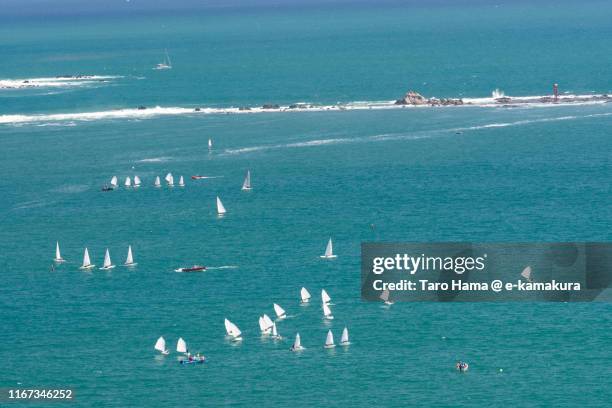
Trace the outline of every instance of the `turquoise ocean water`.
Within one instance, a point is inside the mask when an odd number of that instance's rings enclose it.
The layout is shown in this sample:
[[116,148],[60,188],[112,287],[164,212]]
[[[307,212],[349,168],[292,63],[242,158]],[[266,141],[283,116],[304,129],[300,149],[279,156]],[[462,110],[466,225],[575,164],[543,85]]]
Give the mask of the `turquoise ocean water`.
[[[610,241],[612,228],[610,135],[612,104],[508,108],[477,107],[284,112],[237,115],[190,113],[145,117],[128,114],[118,118],[89,115],[87,121],[48,115],[106,111],[144,106],[220,108],[304,102],[322,105],[393,100],[412,88],[428,96],[482,98],[498,87],[510,95],[546,95],[555,81],[569,94],[610,93],[612,7],[603,3],[519,4],[504,2],[454,5],[205,10],[190,14],[61,18],[47,20],[5,19],[0,27],[0,81],[84,74],[114,77],[105,82],[78,81],[72,85],[0,90],[0,266],[0,320],[2,324],[0,387],[75,387],[78,406],[413,406],[605,406],[610,400],[612,322],[609,303],[394,304],[391,308],[360,301],[360,243],[366,241]],[[162,359],[153,352],[153,343],[162,334],[173,349],[179,336],[210,359],[204,366],[180,367],[174,353]],[[138,267],[86,272],[78,270],[85,245],[98,266],[108,246],[115,263],[122,264],[128,244],[133,247]],[[260,338],[257,316],[272,313],[273,301],[285,307],[290,317],[278,325],[283,342]],[[99,188],[112,177],[141,176],[142,188],[101,193]],[[328,328],[338,337],[346,324],[354,344],[330,351],[322,348]],[[152,188],[153,178],[169,173],[187,178],[186,188]],[[333,296],[335,321],[323,322],[318,295],[323,287]],[[228,317],[244,331],[244,341],[236,346],[224,338],[223,318]],[[172,270],[197,262],[214,267],[202,274],[179,274]],[[331,235],[339,258],[328,262],[318,259]],[[57,239],[68,262],[49,271]],[[297,330],[307,351],[298,355],[287,351]],[[172,59],[173,70],[152,71],[167,49]],[[299,288],[306,286],[316,300],[308,306],[299,306]],[[240,188],[246,170],[252,171],[253,191],[243,193]],[[470,362],[470,372],[460,376],[453,368],[458,358]],[[213,205],[218,194],[229,212],[220,220]],[[218,177],[192,182],[194,173]],[[210,153],[206,145],[209,136],[215,143]]]

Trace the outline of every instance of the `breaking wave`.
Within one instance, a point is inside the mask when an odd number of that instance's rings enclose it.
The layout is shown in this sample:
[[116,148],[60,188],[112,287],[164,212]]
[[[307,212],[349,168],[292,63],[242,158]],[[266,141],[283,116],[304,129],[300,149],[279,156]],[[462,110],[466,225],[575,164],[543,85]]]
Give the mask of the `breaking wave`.
[[12,79],[4,79],[0,80],[0,89],[19,89],[42,88],[66,88],[86,86],[96,85],[101,83],[110,82],[115,79],[122,78],[121,76],[84,75],[79,75],[77,76],[68,76],[48,77],[34,78]]

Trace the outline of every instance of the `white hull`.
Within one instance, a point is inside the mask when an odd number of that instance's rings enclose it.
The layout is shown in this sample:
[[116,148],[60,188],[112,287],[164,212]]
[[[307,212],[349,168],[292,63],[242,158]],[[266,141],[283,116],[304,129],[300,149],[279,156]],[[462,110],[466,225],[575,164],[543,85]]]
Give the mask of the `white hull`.
[[329,316],[324,316],[324,319],[328,320],[332,320],[335,318],[331,315],[327,315]]
[[250,187],[242,187],[241,190],[244,191],[249,191],[253,189]]
[[341,341],[340,346],[348,346],[352,343],[348,342],[342,342]]
[[160,353],[163,355],[168,355],[170,353],[169,350],[165,350]]
[[385,301],[384,304],[387,305],[392,305],[395,303],[391,301]]
[[124,266],[127,267],[133,267],[138,265],[138,263],[125,263]]
[[305,348],[301,346],[299,347],[291,347],[291,351],[296,352],[303,351]]
[[55,258],[52,260],[56,263],[62,263],[66,262],[66,260],[62,258]]
[[283,316],[278,316],[276,320],[282,320],[286,319],[287,316],[285,315],[281,315]]
[[332,259],[337,258],[337,255],[321,255],[320,258],[325,259]]
[[98,269],[103,270],[108,270],[112,269],[116,267],[116,265],[109,265],[111,266],[104,267],[104,266]]
[[325,345],[324,348],[329,349],[337,347],[334,345],[336,344],[331,344],[333,345]]
[[91,264],[87,265],[84,265],[79,268],[79,269],[86,270],[91,269],[95,267],[95,264]]

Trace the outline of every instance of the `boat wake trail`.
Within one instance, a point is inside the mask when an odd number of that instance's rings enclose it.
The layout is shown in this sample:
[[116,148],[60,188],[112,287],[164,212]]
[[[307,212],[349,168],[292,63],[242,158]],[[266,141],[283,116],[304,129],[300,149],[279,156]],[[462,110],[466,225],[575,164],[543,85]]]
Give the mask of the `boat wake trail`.
[[223,266],[211,266],[207,267],[207,270],[215,270],[232,269],[238,269],[238,266],[232,265],[225,265]]

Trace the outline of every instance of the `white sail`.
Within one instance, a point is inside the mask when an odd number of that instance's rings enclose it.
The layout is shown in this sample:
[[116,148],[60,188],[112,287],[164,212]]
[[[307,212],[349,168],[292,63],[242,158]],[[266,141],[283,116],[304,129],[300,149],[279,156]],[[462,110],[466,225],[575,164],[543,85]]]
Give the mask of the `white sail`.
[[160,337],[155,344],[154,349],[163,353],[167,351],[166,348],[166,342],[164,338],[162,337]]
[[116,266],[112,264],[109,251],[110,250],[106,249],[103,267],[100,269],[111,269],[115,267]]
[[333,336],[333,334],[331,330],[328,330],[328,333],[326,338],[325,345],[326,348],[330,348],[335,347]]
[[117,187],[118,185],[118,181],[117,176],[113,176],[111,179],[110,183],[113,187]]
[[131,187],[131,180],[129,176],[127,177],[126,177],[124,185],[126,186],[124,187]]
[[532,268],[529,266],[528,266],[521,272],[521,276],[530,282],[532,281],[531,276],[532,272]]
[[186,343],[183,338],[179,338],[177,342],[176,351],[180,353],[187,353],[187,347]]
[[96,265],[91,264],[89,253],[87,248],[85,248],[84,252],[83,263],[81,267],[81,269],[86,269],[94,267]]
[[125,263],[124,265],[129,266],[136,265],[136,263],[134,262],[132,250],[131,245],[128,246],[128,251]]
[[272,332],[272,336],[276,338],[281,337],[278,334],[277,328],[275,323],[273,323]]
[[310,293],[308,291],[305,287],[302,287],[300,293],[301,297],[301,301],[304,303],[308,303],[311,297]]
[[139,187],[141,184],[141,180],[138,176],[134,176],[134,187]]
[[179,179],[179,186],[184,187],[185,185],[183,176],[181,175]]
[[170,173],[169,172],[165,179],[169,187],[174,185],[174,179],[172,174]]
[[247,173],[242,186],[242,190],[251,190],[251,180],[250,171],[247,171]]
[[301,334],[297,333],[295,339],[292,349],[294,351],[298,351],[303,349],[303,347],[301,345],[301,340],[300,335]]
[[390,292],[388,289],[384,289],[380,296],[381,301],[382,300],[387,304],[389,305],[393,303],[394,302],[390,301]]
[[332,239],[330,238],[326,247],[325,254],[320,257],[323,258],[330,259],[335,257],[337,256],[333,254],[333,246]]
[[273,306],[276,314],[279,319],[283,319],[286,318],[286,313],[284,309],[280,306],[278,304],[274,303]]
[[65,261],[61,256],[61,255],[59,243],[57,240],[56,244],[56,248],[54,261],[59,263]]
[[266,331],[270,331],[274,323],[271,319],[267,314],[263,314],[262,318]]
[[260,316],[258,321],[260,330],[262,333],[266,333],[267,331],[265,324],[265,323],[262,316]]
[[342,332],[342,334],[340,344],[343,345],[349,345],[350,343],[349,339],[349,335],[347,327],[345,327]]
[[241,332],[237,326],[233,323],[227,319],[225,319],[225,326],[227,334],[228,335],[235,338],[239,338],[241,334]]
[[226,210],[223,204],[218,196],[217,195],[216,201],[217,207],[217,211],[219,215],[224,215],[226,212]]
[[208,148],[209,150],[212,149],[212,140],[210,137],[208,140]]
[[332,314],[331,310],[328,305],[329,304],[324,303],[323,306],[323,313],[325,318],[330,320],[334,318]]
[[330,296],[328,294],[325,289],[322,289],[321,293],[322,303],[324,304],[328,304],[331,300]]
[[155,184],[154,182],[155,187],[161,187],[161,183],[160,178],[158,175],[155,180]]

